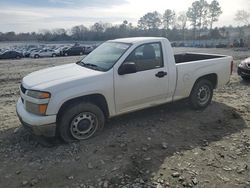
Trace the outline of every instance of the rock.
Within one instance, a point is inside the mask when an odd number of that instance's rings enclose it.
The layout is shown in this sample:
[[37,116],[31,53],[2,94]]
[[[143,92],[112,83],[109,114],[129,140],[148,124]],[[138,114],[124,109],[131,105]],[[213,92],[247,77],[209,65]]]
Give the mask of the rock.
[[74,178],[74,176],[69,176],[68,178],[69,180],[73,180]]
[[13,132],[15,134],[17,134],[20,128],[20,127],[16,128],[15,128]]
[[21,174],[21,172],[22,171],[18,170],[15,172],[17,175]]
[[192,181],[195,186],[196,184],[197,186],[198,182],[197,178],[193,178]]
[[114,171],[115,171],[119,169],[119,167],[115,167],[111,170]]
[[122,148],[123,148],[127,145],[125,143],[121,143],[120,146]]
[[150,141],[151,141],[151,137],[147,137],[147,140]]
[[25,180],[23,181],[22,182],[22,186],[27,186],[29,182]]
[[172,172],[172,177],[176,178],[180,176],[180,173],[178,172],[174,172],[173,174]]
[[163,188],[163,187],[159,182],[156,187],[157,188]]
[[38,183],[38,179],[35,178],[31,180],[30,185],[30,186],[34,186]]
[[141,179],[140,178],[139,183],[144,184],[145,183],[143,179]]
[[229,178],[221,176],[220,174],[217,174],[217,178],[218,177],[225,182],[229,182],[231,180]]
[[143,152],[144,151],[147,151],[148,150],[147,147],[142,147]]
[[164,185],[165,183],[165,186],[169,187],[170,185],[170,183],[165,181]]
[[238,169],[237,172],[238,173],[240,174],[244,172],[246,170],[242,168],[240,169]]
[[181,182],[182,182],[186,179],[182,176],[179,176],[178,180]]
[[86,185],[84,184],[80,184],[80,188],[86,188]]
[[184,187],[188,187],[187,186],[188,183],[184,181],[183,183],[182,181],[182,186]]
[[224,167],[223,170],[227,171],[231,171],[233,170],[229,167]]
[[100,160],[101,164],[104,165],[105,164],[104,160]]
[[169,148],[168,147],[167,143],[165,142],[162,143],[162,148],[165,149]]
[[93,169],[93,167],[91,163],[89,162],[87,166],[88,166],[89,169]]
[[150,161],[151,159],[151,157],[147,157],[143,159],[146,161]]
[[106,179],[106,181],[104,181],[103,186],[103,188],[108,188],[109,187],[109,183]]

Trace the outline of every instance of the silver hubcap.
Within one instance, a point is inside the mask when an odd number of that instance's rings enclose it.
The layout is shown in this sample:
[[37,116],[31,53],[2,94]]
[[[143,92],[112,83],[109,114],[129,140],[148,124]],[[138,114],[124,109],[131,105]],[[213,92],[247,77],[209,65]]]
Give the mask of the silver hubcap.
[[88,112],[84,112],[82,113],[81,113],[75,117],[73,119],[70,126],[70,130],[73,137],[79,140],[87,139],[88,138],[93,135],[96,131],[98,126],[98,123],[96,115],[92,113]]
[[207,85],[203,85],[205,86],[200,87],[198,91],[197,96],[198,100],[201,105],[204,105],[209,101],[210,97],[211,94],[210,89]]

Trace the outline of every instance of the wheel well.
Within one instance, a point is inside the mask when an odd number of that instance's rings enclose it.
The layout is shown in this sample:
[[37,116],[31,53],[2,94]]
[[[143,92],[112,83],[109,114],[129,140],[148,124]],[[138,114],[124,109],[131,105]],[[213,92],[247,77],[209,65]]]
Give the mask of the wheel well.
[[90,95],[79,97],[72,99],[69,100],[64,103],[63,104],[60,108],[60,109],[57,115],[57,122],[63,112],[68,106],[73,105],[76,103],[83,102],[83,101],[88,102],[90,102],[96,105],[103,111],[105,118],[107,118],[109,117],[109,113],[108,106],[106,100],[104,96],[100,94],[92,94]]
[[214,73],[210,74],[208,74],[201,77],[197,79],[194,85],[199,81],[202,80],[207,80],[211,82],[213,86],[213,88],[214,90],[217,86],[218,78],[216,74]]

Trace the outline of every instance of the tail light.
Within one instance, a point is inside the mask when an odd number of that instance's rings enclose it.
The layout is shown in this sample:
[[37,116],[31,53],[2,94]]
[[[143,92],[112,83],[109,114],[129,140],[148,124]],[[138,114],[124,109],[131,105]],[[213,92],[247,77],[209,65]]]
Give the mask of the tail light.
[[233,67],[234,63],[235,62],[231,61],[231,70],[230,74],[232,75],[233,71]]

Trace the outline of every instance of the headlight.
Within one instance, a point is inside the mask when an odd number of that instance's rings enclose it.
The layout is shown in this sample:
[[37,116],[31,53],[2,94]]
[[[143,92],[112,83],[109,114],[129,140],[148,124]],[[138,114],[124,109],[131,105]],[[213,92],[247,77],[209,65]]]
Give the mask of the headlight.
[[44,92],[32,90],[28,90],[27,93],[27,95],[33,98],[40,99],[46,99],[50,98],[51,94],[48,92]]
[[47,100],[45,99],[48,99],[52,96],[51,95],[49,92],[45,92],[32,90],[29,90],[25,93],[27,93],[27,96],[37,99],[44,99],[46,100],[45,103],[46,104],[37,104],[33,102],[26,100],[26,110],[31,113],[38,115],[45,115],[46,113],[47,108],[48,104],[48,100]]
[[26,101],[26,110],[31,113],[38,115],[45,115],[46,113],[47,108],[48,104],[38,104],[32,103],[28,101]]

